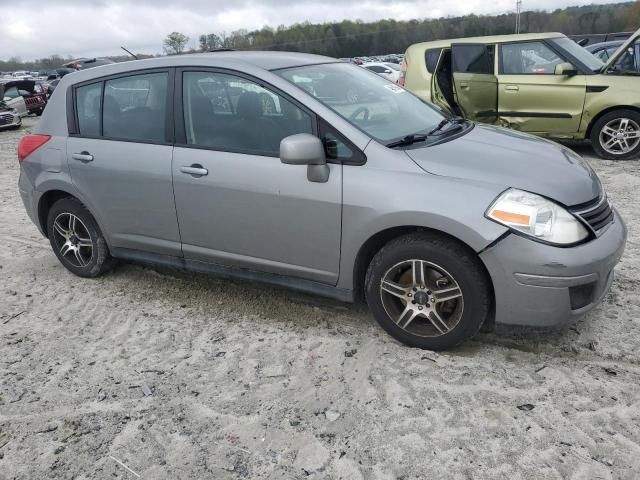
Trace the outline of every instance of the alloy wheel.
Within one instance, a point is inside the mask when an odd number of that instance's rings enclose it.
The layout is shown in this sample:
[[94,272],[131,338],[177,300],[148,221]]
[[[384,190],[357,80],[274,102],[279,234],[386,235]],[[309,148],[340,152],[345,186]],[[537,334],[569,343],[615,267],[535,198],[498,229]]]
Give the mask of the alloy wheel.
[[53,225],[55,244],[61,257],[68,261],[71,265],[82,268],[87,266],[90,262],[93,256],[93,242],[86,226],[78,217],[70,213],[61,213],[55,219]]
[[387,314],[400,328],[413,335],[424,337],[437,337],[452,331],[461,320],[464,308],[464,300],[462,290],[452,275],[443,268],[431,262],[417,259],[411,259],[399,263],[390,268],[383,277],[380,286],[380,294],[383,306]]
[[604,125],[599,134],[599,142],[603,149],[608,153],[614,155],[624,155],[634,150],[640,142],[640,126],[633,119],[624,118],[615,118]]

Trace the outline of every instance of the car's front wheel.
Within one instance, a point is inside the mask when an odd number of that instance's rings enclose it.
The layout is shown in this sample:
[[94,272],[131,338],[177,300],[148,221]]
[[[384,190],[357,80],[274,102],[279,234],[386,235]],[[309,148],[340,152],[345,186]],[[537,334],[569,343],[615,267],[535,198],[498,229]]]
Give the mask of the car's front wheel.
[[625,160],[637,157],[640,153],[640,113],[632,110],[621,109],[610,112],[599,118],[593,126],[591,133],[591,139],[592,145],[596,153],[602,158],[617,160]]
[[106,241],[95,219],[83,204],[75,198],[64,198],[54,203],[49,211],[47,219],[47,231],[50,242],[55,254],[64,267],[76,275],[83,277],[96,277],[109,270],[113,265],[114,261],[109,253]]
[[475,254],[455,241],[443,236],[427,233],[417,233],[395,239],[382,248],[375,256],[368,269],[365,282],[367,302],[374,316],[383,328],[396,339],[409,346],[433,350],[440,350],[454,347],[477,333],[487,316],[491,302],[490,289],[484,269]]

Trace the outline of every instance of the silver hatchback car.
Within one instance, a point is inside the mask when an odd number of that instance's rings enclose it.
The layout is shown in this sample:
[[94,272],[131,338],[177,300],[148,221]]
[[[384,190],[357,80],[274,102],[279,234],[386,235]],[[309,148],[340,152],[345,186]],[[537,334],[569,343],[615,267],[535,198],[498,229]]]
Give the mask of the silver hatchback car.
[[450,348],[473,336],[483,326],[558,326],[594,308],[607,292],[626,242],[626,226],[606,195],[596,174],[580,156],[557,144],[524,134],[448,116],[410,93],[364,69],[331,58],[295,53],[269,52],[220,52],[119,63],[64,76],[35,130],[19,143],[20,191],[29,216],[47,238],[60,262],[75,275],[92,278],[107,271],[117,259],[145,262],[263,282],[347,301],[365,299],[380,326],[406,345],[432,349]]

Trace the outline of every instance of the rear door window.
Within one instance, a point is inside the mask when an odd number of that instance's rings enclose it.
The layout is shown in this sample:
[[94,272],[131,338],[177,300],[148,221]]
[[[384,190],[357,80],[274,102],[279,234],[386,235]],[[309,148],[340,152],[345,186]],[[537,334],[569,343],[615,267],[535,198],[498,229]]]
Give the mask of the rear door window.
[[103,107],[103,136],[107,138],[145,141],[154,143],[166,141],[166,117],[168,73],[162,72],[117,78],[105,81]]
[[493,63],[493,46],[478,44],[452,44],[453,68],[454,73],[464,73],[491,74],[494,72]]
[[92,137],[96,137],[100,136],[100,118],[102,90],[102,82],[92,84],[80,87],[76,89],[76,106],[79,132],[81,136]]

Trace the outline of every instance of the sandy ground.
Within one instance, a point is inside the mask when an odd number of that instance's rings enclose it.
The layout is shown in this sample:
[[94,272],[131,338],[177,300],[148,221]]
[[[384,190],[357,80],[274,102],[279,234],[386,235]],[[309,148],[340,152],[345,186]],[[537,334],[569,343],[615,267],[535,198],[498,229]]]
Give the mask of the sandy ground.
[[[602,306],[567,331],[544,336],[506,337],[484,334],[455,351],[439,354],[406,348],[387,336],[362,308],[246,283],[232,283],[202,276],[122,264],[113,273],[96,280],[80,280],[64,270],[25,213],[17,189],[16,142],[29,128],[0,134],[0,451],[0,479],[137,479],[267,479],[464,479],[468,478],[541,479],[634,479],[640,477],[640,232],[635,223],[640,220],[640,161],[617,163],[589,158],[629,225],[630,239],[614,285]],[[576,147],[587,156],[589,148]]]

